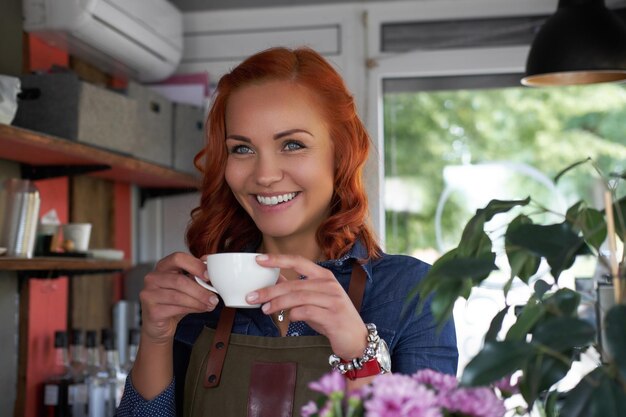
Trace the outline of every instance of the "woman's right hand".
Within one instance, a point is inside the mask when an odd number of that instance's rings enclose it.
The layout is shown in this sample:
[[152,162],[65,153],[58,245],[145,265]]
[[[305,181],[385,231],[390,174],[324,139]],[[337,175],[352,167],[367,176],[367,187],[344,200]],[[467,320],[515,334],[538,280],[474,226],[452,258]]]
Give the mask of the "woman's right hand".
[[144,287],[139,295],[142,311],[142,340],[147,337],[149,342],[160,344],[171,343],[178,323],[186,314],[206,312],[214,310],[218,302],[218,298],[215,294],[203,288],[194,281],[193,276],[206,277],[206,267],[202,260],[186,253],[178,252],[165,257],[156,264],[155,269],[144,277]]

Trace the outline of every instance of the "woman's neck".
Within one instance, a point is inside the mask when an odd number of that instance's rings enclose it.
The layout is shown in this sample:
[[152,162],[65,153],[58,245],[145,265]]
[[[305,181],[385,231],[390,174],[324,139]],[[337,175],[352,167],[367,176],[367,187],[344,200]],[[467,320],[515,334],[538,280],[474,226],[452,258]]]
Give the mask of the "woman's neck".
[[281,238],[276,238],[264,236],[259,251],[265,253],[272,253],[298,255],[313,261],[316,262],[325,260],[325,257],[314,236],[306,238],[299,237]]

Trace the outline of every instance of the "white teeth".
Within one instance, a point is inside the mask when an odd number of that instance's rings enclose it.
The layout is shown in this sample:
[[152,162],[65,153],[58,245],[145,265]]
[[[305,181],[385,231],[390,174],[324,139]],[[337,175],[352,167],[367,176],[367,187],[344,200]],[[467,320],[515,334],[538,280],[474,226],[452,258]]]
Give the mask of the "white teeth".
[[268,197],[257,195],[257,200],[260,204],[268,206],[272,206],[276,205],[280,203],[289,201],[295,197],[297,193],[289,193],[285,194],[276,196]]

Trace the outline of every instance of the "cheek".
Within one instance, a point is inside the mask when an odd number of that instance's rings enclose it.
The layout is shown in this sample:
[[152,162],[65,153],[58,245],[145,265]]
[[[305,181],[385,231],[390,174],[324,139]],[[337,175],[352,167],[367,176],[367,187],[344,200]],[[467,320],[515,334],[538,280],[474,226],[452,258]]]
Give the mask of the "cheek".
[[237,188],[241,187],[242,183],[241,176],[241,171],[234,166],[231,162],[227,162],[224,174],[224,177],[227,184],[235,193]]

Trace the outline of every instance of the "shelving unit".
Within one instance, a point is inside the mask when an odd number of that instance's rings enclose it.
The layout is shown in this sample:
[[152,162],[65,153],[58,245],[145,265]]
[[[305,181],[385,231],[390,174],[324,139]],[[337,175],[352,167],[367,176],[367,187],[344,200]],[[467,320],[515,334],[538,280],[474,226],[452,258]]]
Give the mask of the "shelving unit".
[[96,166],[100,169],[87,174],[115,181],[135,184],[143,188],[170,189],[197,189],[200,183],[199,179],[191,174],[180,172],[170,168],[142,160],[130,155],[125,155],[79,142],[64,139],[5,124],[0,124],[0,159],[5,159],[37,167],[69,167],[92,167]]
[[[13,312],[19,319],[17,329],[8,331],[3,336],[12,336],[12,332],[17,331],[19,343],[15,357],[7,360],[16,363],[17,397],[15,401],[16,415],[22,415],[30,398],[34,395],[25,382],[30,368],[27,363],[35,357],[29,353],[31,334],[42,331],[32,329],[38,313],[41,320],[41,309],[55,309],[64,303],[68,320],[77,317],[88,317],[89,321],[100,322],[104,315],[109,314],[109,300],[102,297],[109,294],[114,286],[115,273],[125,271],[132,267],[131,260],[111,260],[77,257],[37,257],[28,259],[0,256],[0,270],[6,278],[1,282],[5,291],[14,291],[19,298],[19,311]],[[139,189],[141,202],[152,197],[197,190],[200,184],[198,177],[161,165],[145,161],[138,157],[5,124],[0,124],[0,158],[20,163],[22,178],[39,179],[66,176],[87,175],[115,182],[136,185]],[[57,302],[54,298],[41,296],[41,288],[56,288],[57,282],[44,282],[40,278],[72,277],[64,283],[66,290],[54,290],[67,297],[65,302]],[[40,375],[27,377],[37,381]],[[98,210],[105,210],[98,205]]]
[[0,257],[0,270],[24,272],[39,272],[56,271],[77,274],[109,272],[121,271],[130,268],[131,262],[127,260],[107,260],[91,258],[52,257],[19,258],[13,257]]

